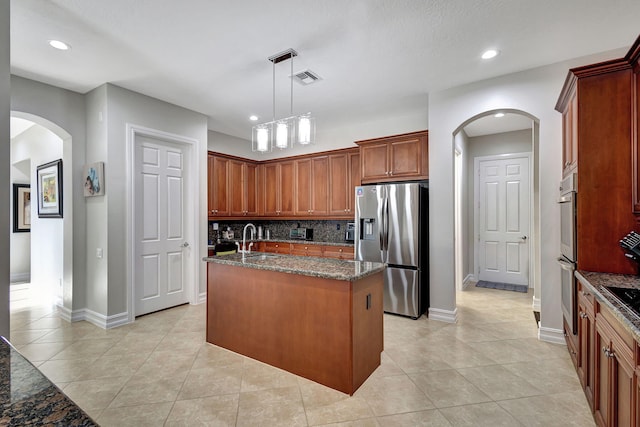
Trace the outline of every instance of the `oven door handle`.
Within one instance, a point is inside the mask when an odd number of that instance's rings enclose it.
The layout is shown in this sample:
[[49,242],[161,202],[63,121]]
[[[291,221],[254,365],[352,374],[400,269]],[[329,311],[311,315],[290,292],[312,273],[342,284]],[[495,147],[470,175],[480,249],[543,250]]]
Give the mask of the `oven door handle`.
[[575,271],[575,266],[573,263],[566,261],[562,258],[558,258],[557,261],[560,265],[562,269],[569,271]]
[[558,203],[564,203],[571,202],[573,199],[573,194],[568,194],[558,198]]

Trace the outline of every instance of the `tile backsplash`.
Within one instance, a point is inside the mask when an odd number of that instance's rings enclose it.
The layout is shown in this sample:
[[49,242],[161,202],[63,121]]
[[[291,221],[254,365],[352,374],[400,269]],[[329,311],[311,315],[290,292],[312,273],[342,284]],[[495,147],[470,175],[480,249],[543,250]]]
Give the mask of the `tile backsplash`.
[[213,228],[213,223],[218,222],[219,233],[227,227],[231,227],[234,233],[234,238],[238,239],[242,239],[242,232],[245,225],[250,222],[257,227],[261,225],[264,231],[264,236],[266,239],[266,230],[270,230],[271,235],[271,239],[289,239],[289,229],[300,227],[313,229],[314,241],[337,243],[341,243],[345,241],[345,232],[347,223],[354,221],[342,220],[319,220],[265,221],[230,221],[218,220],[220,221],[209,221],[209,240],[215,242],[217,238],[216,232]]

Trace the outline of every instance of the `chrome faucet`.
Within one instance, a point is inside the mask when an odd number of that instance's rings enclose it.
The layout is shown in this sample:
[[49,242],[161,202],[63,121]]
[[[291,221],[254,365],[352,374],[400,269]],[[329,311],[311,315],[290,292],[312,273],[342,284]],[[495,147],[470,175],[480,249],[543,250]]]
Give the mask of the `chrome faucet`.
[[256,228],[252,223],[247,223],[244,228],[243,231],[243,235],[242,246],[239,250],[240,253],[245,254],[250,253],[251,251],[251,246],[253,246],[253,242],[249,242],[248,248],[246,245],[246,236],[247,228],[251,227],[252,228],[252,232],[251,236],[253,236],[257,233]]

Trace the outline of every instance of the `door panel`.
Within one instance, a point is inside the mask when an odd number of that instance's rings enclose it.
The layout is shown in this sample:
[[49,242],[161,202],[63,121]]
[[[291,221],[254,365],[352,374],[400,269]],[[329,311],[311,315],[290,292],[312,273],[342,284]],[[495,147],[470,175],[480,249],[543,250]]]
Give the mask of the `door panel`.
[[187,241],[185,234],[185,185],[184,178],[185,160],[184,149],[179,145],[144,137],[137,137],[136,141],[134,198],[136,217],[135,241],[134,290],[135,299],[134,314],[137,316],[188,302],[185,277],[187,258],[184,253],[190,249],[183,246]]
[[383,262],[382,245],[382,224],[380,214],[378,207],[380,197],[378,192],[382,191],[382,186],[370,185],[355,188],[356,218],[355,231],[356,235],[355,244],[355,252],[356,260],[363,261]]
[[387,192],[386,225],[388,230],[387,247],[387,260],[388,264],[417,267],[419,259],[418,249],[419,237],[418,232],[420,219],[419,214],[420,192],[419,184],[391,184],[385,187]]
[[385,311],[412,317],[419,317],[419,311],[420,296],[419,293],[419,270],[388,267],[385,270],[383,305]]
[[506,159],[482,160],[478,162],[478,232],[479,236],[478,245],[479,279],[505,283],[528,285],[529,247],[529,212],[530,208],[529,161],[528,157],[515,157]]

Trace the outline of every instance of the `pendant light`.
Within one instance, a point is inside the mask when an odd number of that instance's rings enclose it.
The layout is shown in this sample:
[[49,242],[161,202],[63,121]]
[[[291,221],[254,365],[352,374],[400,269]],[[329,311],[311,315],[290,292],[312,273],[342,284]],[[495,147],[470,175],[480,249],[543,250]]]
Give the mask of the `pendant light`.
[[[292,49],[287,50],[267,58],[272,64],[273,90],[272,95],[273,107],[273,111],[272,121],[256,125],[252,128],[252,147],[253,151],[264,153],[271,152],[274,147],[282,150],[292,147],[295,142],[306,145],[314,142],[315,136],[315,119],[308,113],[298,116],[293,115],[293,58],[298,55],[296,51]],[[290,116],[276,120],[276,104],[275,100],[276,94],[275,64],[286,60],[291,60],[290,89]]]

